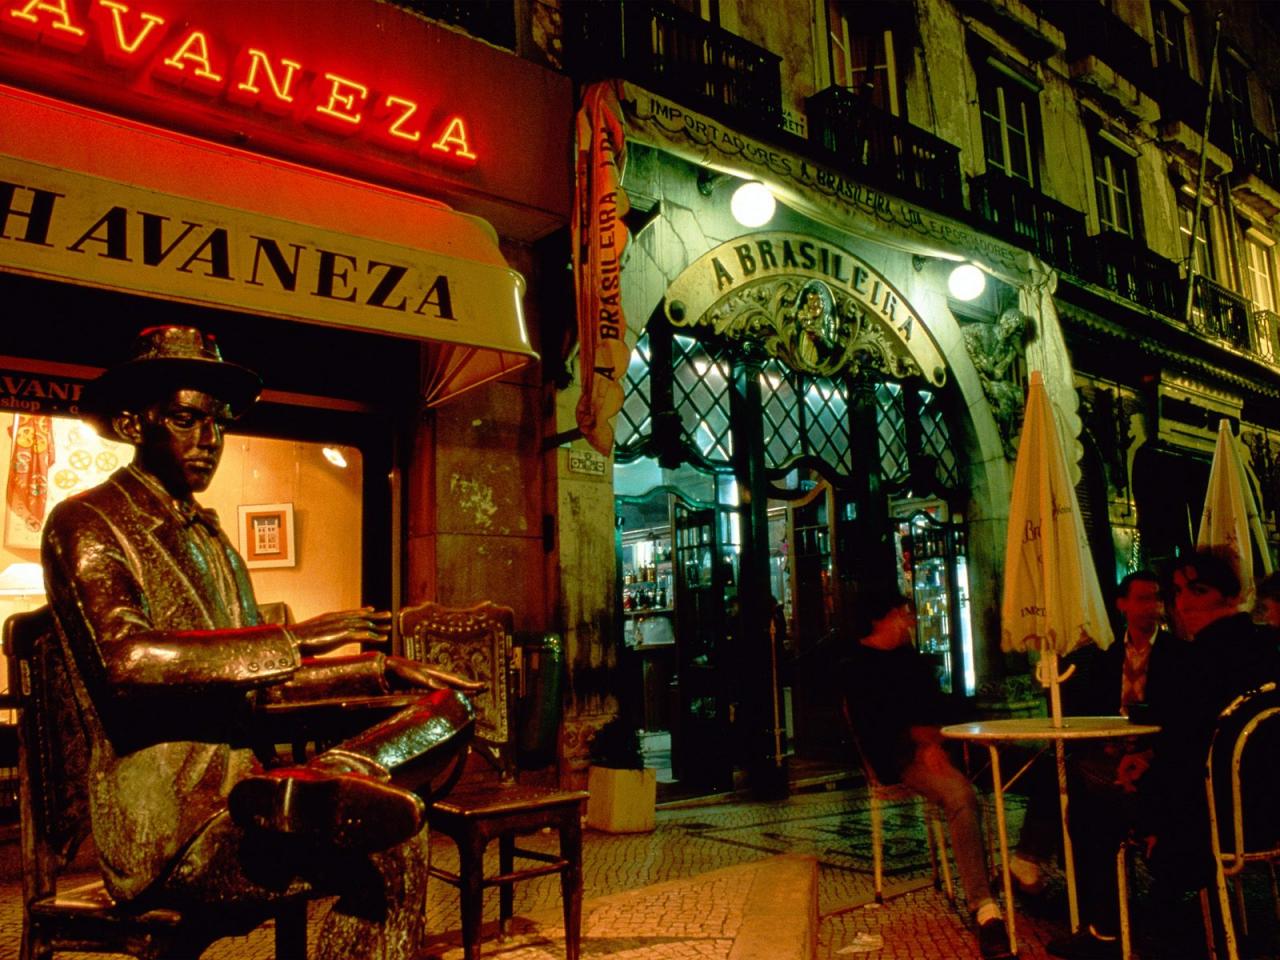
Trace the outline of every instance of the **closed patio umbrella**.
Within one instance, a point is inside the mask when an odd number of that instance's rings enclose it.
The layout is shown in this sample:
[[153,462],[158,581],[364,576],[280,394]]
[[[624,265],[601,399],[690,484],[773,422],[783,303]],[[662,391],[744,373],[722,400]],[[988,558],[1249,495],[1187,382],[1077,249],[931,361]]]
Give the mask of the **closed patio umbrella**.
[[[1063,726],[1059,683],[1072,673],[1059,674],[1058,658],[1091,641],[1104,650],[1114,639],[1099,585],[1051,402],[1039,372],[1033,370],[1016,461],[1006,543],[1002,613],[1002,650],[1039,653],[1038,678],[1050,691],[1052,726]],[[1064,842],[1064,856],[1072,929],[1078,926],[1073,854],[1067,829],[1067,803],[1064,740],[1054,739]]]
[[1222,552],[1235,568],[1242,584],[1241,599],[1247,603],[1253,592],[1253,553],[1250,536],[1256,541],[1264,572],[1271,573],[1271,559],[1254,492],[1247,481],[1239,442],[1226,418],[1221,418],[1201,520],[1196,542],[1197,549],[1210,549]]
[[1006,543],[1002,613],[1002,650],[1040,653],[1038,675],[1042,684],[1049,688],[1054,726],[1061,724],[1058,658],[1091,641],[1104,650],[1113,642],[1113,634],[1084,530],[1083,522],[1048,395],[1038,370],[1032,374],[1016,462]]

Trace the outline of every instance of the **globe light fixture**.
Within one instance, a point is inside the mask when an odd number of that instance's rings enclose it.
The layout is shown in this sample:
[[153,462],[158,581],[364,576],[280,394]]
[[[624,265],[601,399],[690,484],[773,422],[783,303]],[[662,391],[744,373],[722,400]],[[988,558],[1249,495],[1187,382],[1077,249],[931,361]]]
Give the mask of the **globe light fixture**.
[[348,463],[342,451],[334,447],[327,446],[322,448],[322,453],[324,457],[329,463],[338,468],[343,469],[347,467]]
[[772,220],[776,207],[776,201],[770,190],[760,181],[749,181],[740,185],[734,192],[731,198],[731,212],[740,225],[751,228],[762,226]]
[[970,301],[981,295],[986,285],[985,275],[981,269],[970,263],[964,263],[955,267],[951,272],[948,279],[948,289],[951,296],[957,300]]

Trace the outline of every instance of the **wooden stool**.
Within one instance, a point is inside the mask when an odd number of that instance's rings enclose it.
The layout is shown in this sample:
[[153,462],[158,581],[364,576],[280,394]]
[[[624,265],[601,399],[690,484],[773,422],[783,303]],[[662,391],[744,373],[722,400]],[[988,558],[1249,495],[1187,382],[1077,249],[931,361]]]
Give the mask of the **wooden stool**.
[[[581,856],[581,820],[588,794],[584,791],[558,791],[512,784],[497,788],[468,789],[465,785],[430,807],[428,817],[431,830],[437,830],[453,839],[458,849],[460,866],[457,875],[432,865],[431,874],[457,887],[460,892],[465,959],[474,960],[480,956],[480,935],[484,888],[498,886],[500,890],[500,933],[505,936],[510,932],[516,882],[552,873],[560,873],[567,960],[578,960],[581,928],[582,877]],[[525,849],[516,845],[517,837],[548,827],[558,831],[559,855]],[[485,878],[483,856],[490,840],[499,840],[499,874]],[[515,869],[516,857],[534,861],[537,865]]]

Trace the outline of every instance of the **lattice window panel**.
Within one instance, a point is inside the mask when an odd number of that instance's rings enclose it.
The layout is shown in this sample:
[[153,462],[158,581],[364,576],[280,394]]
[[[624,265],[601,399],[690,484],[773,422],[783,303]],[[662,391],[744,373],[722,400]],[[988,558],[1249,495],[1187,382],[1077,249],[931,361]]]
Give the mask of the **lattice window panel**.
[[849,475],[852,470],[852,442],[849,419],[849,385],[846,379],[811,378],[806,381],[804,389],[804,445],[807,452],[825,462],[842,475]]
[[693,450],[711,464],[730,464],[732,452],[732,439],[730,425],[730,390],[731,362],[723,350],[710,351],[702,342],[680,335],[673,337],[673,392],[674,404],[686,437],[691,441]]
[[897,485],[906,481],[909,475],[909,450],[906,430],[905,395],[900,383],[881,382],[876,384],[875,393],[877,412],[877,428],[882,477],[887,484]]
[[761,372],[761,387],[765,459],[768,469],[779,469],[785,466],[802,451],[803,413],[796,384],[802,379],[777,360],[769,360]]
[[918,390],[919,408],[920,444],[922,453],[934,457],[937,463],[936,480],[944,487],[955,490],[959,485],[959,473],[954,450],[938,396],[931,391]]
[[649,334],[645,332],[639,339],[631,354],[627,371],[623,381],[624,395],[623,406],[615,422],[616,444],[621,451],[638,444],[650,435],[652,429],[651,414],[651,363],[652,357]]

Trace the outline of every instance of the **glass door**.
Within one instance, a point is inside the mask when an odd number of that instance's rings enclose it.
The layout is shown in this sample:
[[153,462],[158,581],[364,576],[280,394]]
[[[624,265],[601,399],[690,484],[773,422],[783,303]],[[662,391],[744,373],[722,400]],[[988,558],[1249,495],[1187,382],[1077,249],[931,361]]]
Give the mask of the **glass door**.
[[726,571],[716,533],[716,510],[694,509],[678,501],[673,505],[674,543],[672,566],[675,594],[678,700],[677,716],[672,718],[672,758],[675,777],[685,785],[713,790],[731,788],[733,764],[729,742],[729,703],[722,687],[727,671],[719,668],[726,625],[725,608]]

